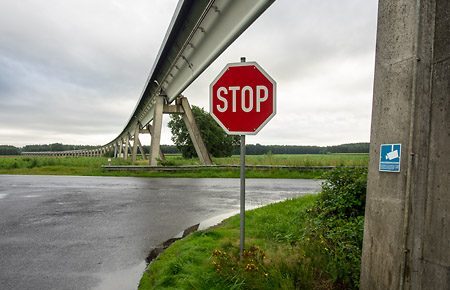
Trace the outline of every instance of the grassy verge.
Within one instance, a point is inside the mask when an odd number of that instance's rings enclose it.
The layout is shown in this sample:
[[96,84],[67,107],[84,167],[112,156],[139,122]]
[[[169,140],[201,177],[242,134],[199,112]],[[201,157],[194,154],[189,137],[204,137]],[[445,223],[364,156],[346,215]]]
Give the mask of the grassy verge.
[[[369,159],[369,154],[350,153],[348,154],[275,154],[253,155],[246,155],[246,164],[251,165],[273,165],[296,166],[367,166]],[[198,158],[185,159],[179,154],[172,154],[166,156],[165,164],[178,166],[181,165],[195,165],[200,164]],[[214,164],[221,165],[240,164],[240,155],[234,155],[230,157],[214,158],[213,159]],[[147,162],[142,160],[141,159],[140,164],[144,164]]]
[[359,285],[359,269],[362,243],[366,174],[365,169],[338,169],[327,174],[322,191],[319,195],[310,195],[271,205],[247,212],[246,217],[246,249],[243,259],[239,259],[239,217],[235,216],[226,220],[220,225],[205,231],[195,233],[173,244],[154,261],[143,275],[139,286],[139,290],[154,289],[357,289]]
[[[222,178],[239,177],[239,169],[214,169],[214,168],[199,170],[171,172],[131,172],[123,171],[109,172],[102,169],[101,166],[108,164],[108,159],[103,157],[31,157],[16,156],[12,157],[4,157],[0,158],[0,174],[45,175],[69,175],[92,176],[125,176],[148,177],[171,177]],[[367,165],[368,158],[367,154],[340,154],[318,155],[253,155],[245,157],[248,165],[276,165],[299,166],[330,166],[337,165],[352,166]],[[323,171],[306,171],[282,169],[264,170],[252,170],[247,171],[247,178],[321,178]],[[168,155],[165,165],[192,165],[199,164],[198,159],[184,159],[179,155]],[[239,156],[233,156],[226,158],[215,158],[214,162],[219,165],[230,164],[239,164]],[[131,165],[130,160],[116,159],[112,159],[111,165]],[[139,160],[137,163],[142,165],[147,164],[147,160]]]
[[[294,289],[293,281],[298,263],[298,255],[291,243],[300,238],[302,234],[302,226],[305,222],[306,211],[313,203],[316,198],[315,196],[306,196],[251,211],[246,214],[246,231],[248,252],[244,261],[240,262],[238,257],[239,241],[239,217],[235,216],[226,220],[219,226],[203,232],[196,232],[185,239],[175,243],[170,247],[154,262],[142,278],[139,289],[240,289],[246,286],[255,289]],[[256,285],[255,280],[259,281]]]

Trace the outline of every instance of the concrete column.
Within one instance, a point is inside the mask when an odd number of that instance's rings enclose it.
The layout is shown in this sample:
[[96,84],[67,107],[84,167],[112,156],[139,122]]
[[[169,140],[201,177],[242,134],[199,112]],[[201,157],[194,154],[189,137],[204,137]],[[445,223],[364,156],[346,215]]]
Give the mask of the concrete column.
[[[153,126],[149,124],[147,125],[147,129],[150,135],[151,139],[152,139]],[[165,160],[165,156],[163,152],[162,152],[160,148],[159,152],[159,156],[160,160]]]
[[[376,58],[369,169],[361,276],[361,289],[450,289],[450,90],[450,0],[379,0],[379,7]],[[379,172],[380,144],[402,143],[400,173]]]
[[151,166],[157,166],[157,161],[160,150],[160,144],[162,124],[164,100],[162,96],[157,96],[156,100],[153,119],[153,129],[151,141],[150,156],[150,162],[149,162]]
[[120,138],[119,143],[119,150],[118,152],[119,156],[122,156],[123,148],[123,138]]
[[187,128],[197,154],[199,158],[201,163],[205,165],[212,165],[212,161],[208,151],[204,143],[197,125],[189,103],[186,97],[180,97],[181,105],[184,111],[183,118]]
[[133,139],[134,141],[133,140],[132,157],[132,162],[135,163],[136,161],[138,147],[138,143],[139,137],[140,127],[139,122],[136,126]]
[[129,137],[127,132],[125,139],[125,144],[124,157],[125,161],[128,157],[129,143]]
[[136,140],[139,150],[144,161],[145,160],[146,160],[144,148],[143,148],[139,138],[139,136]]
[[117,158],[118,152],[118,147],[117,149],[118,145],[117,144],[119,143],[114,143],[114,158]]

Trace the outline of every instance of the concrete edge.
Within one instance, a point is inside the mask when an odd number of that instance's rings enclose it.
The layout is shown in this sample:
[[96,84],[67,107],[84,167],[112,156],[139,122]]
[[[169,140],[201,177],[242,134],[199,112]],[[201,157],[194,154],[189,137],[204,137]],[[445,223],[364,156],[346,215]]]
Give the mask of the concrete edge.
[[166,249],[175,242],[182,239],[186,237],[192,233],[210,228],[219,224],[226,219],[239,213],[239,210],[234,211],[223,214],[213,217],[194,225],[187,228],[176,235],[172,238],[165,241],[161,244],[152,249],[149,254],[146,258],[147,267]]

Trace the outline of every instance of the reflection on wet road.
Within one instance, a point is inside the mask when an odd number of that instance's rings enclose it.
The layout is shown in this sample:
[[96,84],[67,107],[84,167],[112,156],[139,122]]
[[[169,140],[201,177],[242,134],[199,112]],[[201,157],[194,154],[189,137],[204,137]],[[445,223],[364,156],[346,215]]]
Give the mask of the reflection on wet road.
[[[30,176],[0,176],[0,289],[135,289],[145,266],[143,262],[151,248],[174,236],[187,227],[213,217],[239,209],[239,179],[189,179],[90,177]],[[320,190],[320,181],[311,180],[247,179],[247,206],[252,207]]]

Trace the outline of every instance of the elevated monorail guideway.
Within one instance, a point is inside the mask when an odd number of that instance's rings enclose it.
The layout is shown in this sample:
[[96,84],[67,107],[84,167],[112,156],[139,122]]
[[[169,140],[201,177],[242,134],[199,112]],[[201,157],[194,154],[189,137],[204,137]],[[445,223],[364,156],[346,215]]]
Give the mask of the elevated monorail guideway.
[[[87,150],[72,152],[67,156],[97,156],[107,151],[115,150],[115,155],[122,155],[127,159],[128,151],[131,145],[133,160],[135,159],[138,147],[143,152],[139,139],[139,133],[148,133],[156,135],[159,124],[154,121],[155,109],[159,106],[164,106],[164,109],[158,109],[159,114],[172,112],[185,113],[189,110],[187,100],[175,102],[178,107],[170,109],[168,105],[174,102],[187,87],[245,30],[276,0],[247,0],[243,1],[233,0],[180,0],[177,6],[173,17],[156,59],[139,100],[128,122],[120,134],[112,141],[94,150]],[[152,148],[154,137],[160,146],[158,136],[152,136]],[[158,104],[160,97],[164,98],[163,103]],[[196,134],[194,125],[192,137]],[[149,123],[154,122],[153,126]]]
[[196,0],[186,1],[180,0],[171,22],[140,99],[126,126],[119,136],[107,145],[119,143],[121,139],[126,139],[134,134],[138,125],[142,127],[153,121],[156,99],[160,95],[164,95],[167,102],[171,103],[248,27],[272,4],[275,0],[252,0],[240,1],[230,0],[200,1]]

